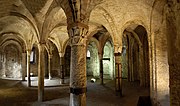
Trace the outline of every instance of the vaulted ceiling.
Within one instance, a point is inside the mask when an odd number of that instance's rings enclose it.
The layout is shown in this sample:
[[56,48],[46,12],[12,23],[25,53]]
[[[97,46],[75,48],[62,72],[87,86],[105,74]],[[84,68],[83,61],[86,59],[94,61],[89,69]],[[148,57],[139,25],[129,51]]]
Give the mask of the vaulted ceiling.
[[[54,44],[55,43],[60,52],[63,52],[66,45],[68,44],[69,36],[67,32],[67,25],[68,11],[66,10],[69,6],[68,1],[62,0],[5,0],[1,0],[0,3],[1,4],[0,9],[0,34],[1,38],[4,34],[14,34],[14,36],[19,36],[23,40],[26,47],[28,49],[32,48],[32,45],[41,41],[51,40]],[[112,39],[113,43],[116,45],[122,45],[122,35],[124,30],[130,25],[135,24],[135,26],[131,29],[135,29],[139,25],[144,26],[148,32],[150,31],[151,15],[153,10],[155,5],[157,4],[158,0],[94,0],[90,0],[82,3],[86,6],[88,2],[91,9],[89,16],[89,31],[88,36],[92,36],[94,35],[104,28],[107,30]],[[164,2],[165,0],[160,1]],[[157,12],[158,14],[158,9]]]

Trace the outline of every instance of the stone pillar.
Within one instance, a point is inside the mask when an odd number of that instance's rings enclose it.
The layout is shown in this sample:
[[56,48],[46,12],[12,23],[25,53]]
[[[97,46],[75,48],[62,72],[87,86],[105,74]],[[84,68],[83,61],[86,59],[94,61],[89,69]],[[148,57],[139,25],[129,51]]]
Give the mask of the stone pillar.
[[38,64],[39,62],[38,67],[38,100],[39,102],[43,101],[44,91],[44,74],[45,68],[45,64],[44,60],[45,62],[44,51],[45,47],[45,43],[43,43],[39,45],[39,57]]
[[100,52],[99,54],[99,58],[100,64],[100,84],[103,85],[104,84],[103,77],[103,56]]
[[69,28],[68,29],[70,37],[71,43],[71,59],[70,76],[70,106],[86,106],[86,91],[87,87],[86,74],[86,52],[87,54],[86,45],[86,40],[87,40],[86,36],[88,28],[88,26],[83,24],[84,23],[80,23],[80,25],[76,25]]
[[128,74],[128,80],[130,81],[134,81],[133,70],[133,50],[134,40],[131,35],[128,35],[129,39],[129,42],[128,47],[129,45],[128,50],[128,65],[129,69]]
[[121,97],[122,95],[122,70],[121,57],[121,53],[114,53],[115,59],[115,89],[117,93],[117,96],[119,93]]
[[167,19],[166,23],[167,29],[167,34],[168,54],[169,72],[169,78],[170,96],[170,106],[180,106],[180,23],[180,5],[179,1],[168,1],[168,12],[166,17]]
[[25,81],[26,71],[26,53],[22,53],[22,80]]
[[2,59],[3,57],[2,67],[3,71],[2,69],[3,73],[3,77],[6,78],[6,64],[5,66],[6,62],[6,58],[4,53],[3,52],[3,56]]
[[60,55],[60,84],[64,84],[64,56],[61,52]]
[[52,67],[51,66],[52,56],[53,55],[49,54],[48,59],[48,67],[49,79],[50,81],[52,79],[51,72]]
[[145,81],[144,68],[144,57],[143,50],[142,46],[139,46],[139,72],[140,82],[140,86],[145,86]]
[[30,87],[31,85],[30,72],[30,52],[32,51],[28,50],[26,51],[27,55],[26,53],[27,59],[26,60],[27,74],[27,87]]

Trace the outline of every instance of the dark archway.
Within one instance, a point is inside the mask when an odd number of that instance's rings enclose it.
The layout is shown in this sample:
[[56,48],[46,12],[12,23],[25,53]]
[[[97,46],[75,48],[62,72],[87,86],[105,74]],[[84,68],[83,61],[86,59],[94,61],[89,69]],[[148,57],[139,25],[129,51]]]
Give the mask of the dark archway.
[[87,51],[87,60],[86,58],[87,66],[87,76],[96,77],[94,78],[99,78],[100,76],[100,72],[99,69],[100,71],[99,67],[100,69],[99,64],[100,64],[99,61],[98,49],[96,43],[93,41],[92,41],[88,44]]
[[123,66],[123,75],[125,78],[127,77],[129,81],[140,81],[140,86],[149,87],[150,85],[150,76],[149,59],[149,50],[148,43],[147,32],[145,28],[141,25],[132,25],[125,29],[123,39],[124,40],[123,43],[122,60]]
[[21,58],[22,58],[20,50],[19,51],[17,45],[13,44],[7,44],[9,45],[5,46],[4,50],[5,68],[4,66],[5,70],[4,77],[9,78],[20,78],[22,77],[21,64]]
[[65,59],[64,63],[65,62],[66,63],[63,65],[67,66],[65,68],[65,76],[70,76],[70,63],[71,59],[70,61],[71,57],[71,46],[69,45],[67,45],[64,57]]

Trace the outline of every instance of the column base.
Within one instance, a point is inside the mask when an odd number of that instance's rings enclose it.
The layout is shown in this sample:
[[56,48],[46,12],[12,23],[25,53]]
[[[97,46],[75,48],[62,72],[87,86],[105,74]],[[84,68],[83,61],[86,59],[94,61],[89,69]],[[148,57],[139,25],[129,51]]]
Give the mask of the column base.
[[60,79],[60,84],[65,84],[64,79]]
[[68,106],[86,106],[86,93],[81,94],[77,95],[71,93],[70,96],[70,105]]
[[28,82],[27,80],[27,87],[31,87],[31,82],[30,81]]
[[122,94],[122,90],[116,90],[116,96],[122,96],[120,97],[124,96]]
[[39,92],[38,97],[38,102],[42,102],[43,100],[43,92],[41,91],[37,91]]
[[22,81],[25,81],[25,78],[22,78]]
[[53,79],[51,78],[53,77],[49,76],[49,80]]

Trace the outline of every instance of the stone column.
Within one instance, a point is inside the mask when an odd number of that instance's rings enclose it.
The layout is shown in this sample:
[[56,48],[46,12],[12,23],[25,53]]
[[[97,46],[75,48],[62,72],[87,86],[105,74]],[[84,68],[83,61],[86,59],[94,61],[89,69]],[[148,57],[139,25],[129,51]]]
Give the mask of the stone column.
[[121,97],[122,95],[122,70],[121,57],[121,53],[114,53],[115,59],[115,89],[118,94],[120,94]]
[[30,87],[31,85],[30,72],[30,52],[32,51],[28,50],[26,51],[27,55],[26,53],[27,59],[26,60],[27,74],[27,87]]
[[2,64],[3,77],[6,78],[6,57],[4,53],[3,54],[2,59],[3,57]]
[[103,56],[100,52],[98,55],[99,55],[100,67],[100,84],[103,85],[104,84],[103,77]]
[[129,68],[128,75],[128,80],[130,81],[134,81],[133,70],[133,51],[134,39],[130,36],[132,35],[128,35],[129,39],[129,43],[128,46],[129,44],[128,51],[128,64]]
[[22,80],[25,81],[26,71],[26,53],[22,53]]
[[60,55],[60,84],[64,84],[64,56],[61,52]]
[[48,67],[49,79],[50,81],[52,79],[51,72],[52,67],[51,66],[52,56],[53,55],[49,54],[48,59]]
[[180,3],[179,3],[175,1],[168,1],[168,11],[166,19],[167,19],[166,24],[167,28],[167,34],[168,54],[169,72],[169,78],[170,96],[170,106],[180,106],[180,23],[179,25],[180,21]]
[[142,46],[139,46],[139,72],[140,82],[140,86],[145,86],[145,81],[144,68],[144,59],[143,50]]
[[39,46],[39,57],[38,64],[39,62],[38,67],[38,100],[39,102],[43,101],[44,91],[44,74],[45,68],[45,64],[44,60],[45,62],[44,51],[45,47],[45,43],[41,43]]
[[87,40],[86,36],[88,28],[88,26],[83,24],[83,23],[78,24],[80,25],[75,24],[77,25],[70,27],[68,31],[69,31],[70,38],[71,42],[71,59],[70,76],[70,106],[86,106],[86,91],[87,87],[86,74],[86,52],[87,54],[86,45],[86,40]]

